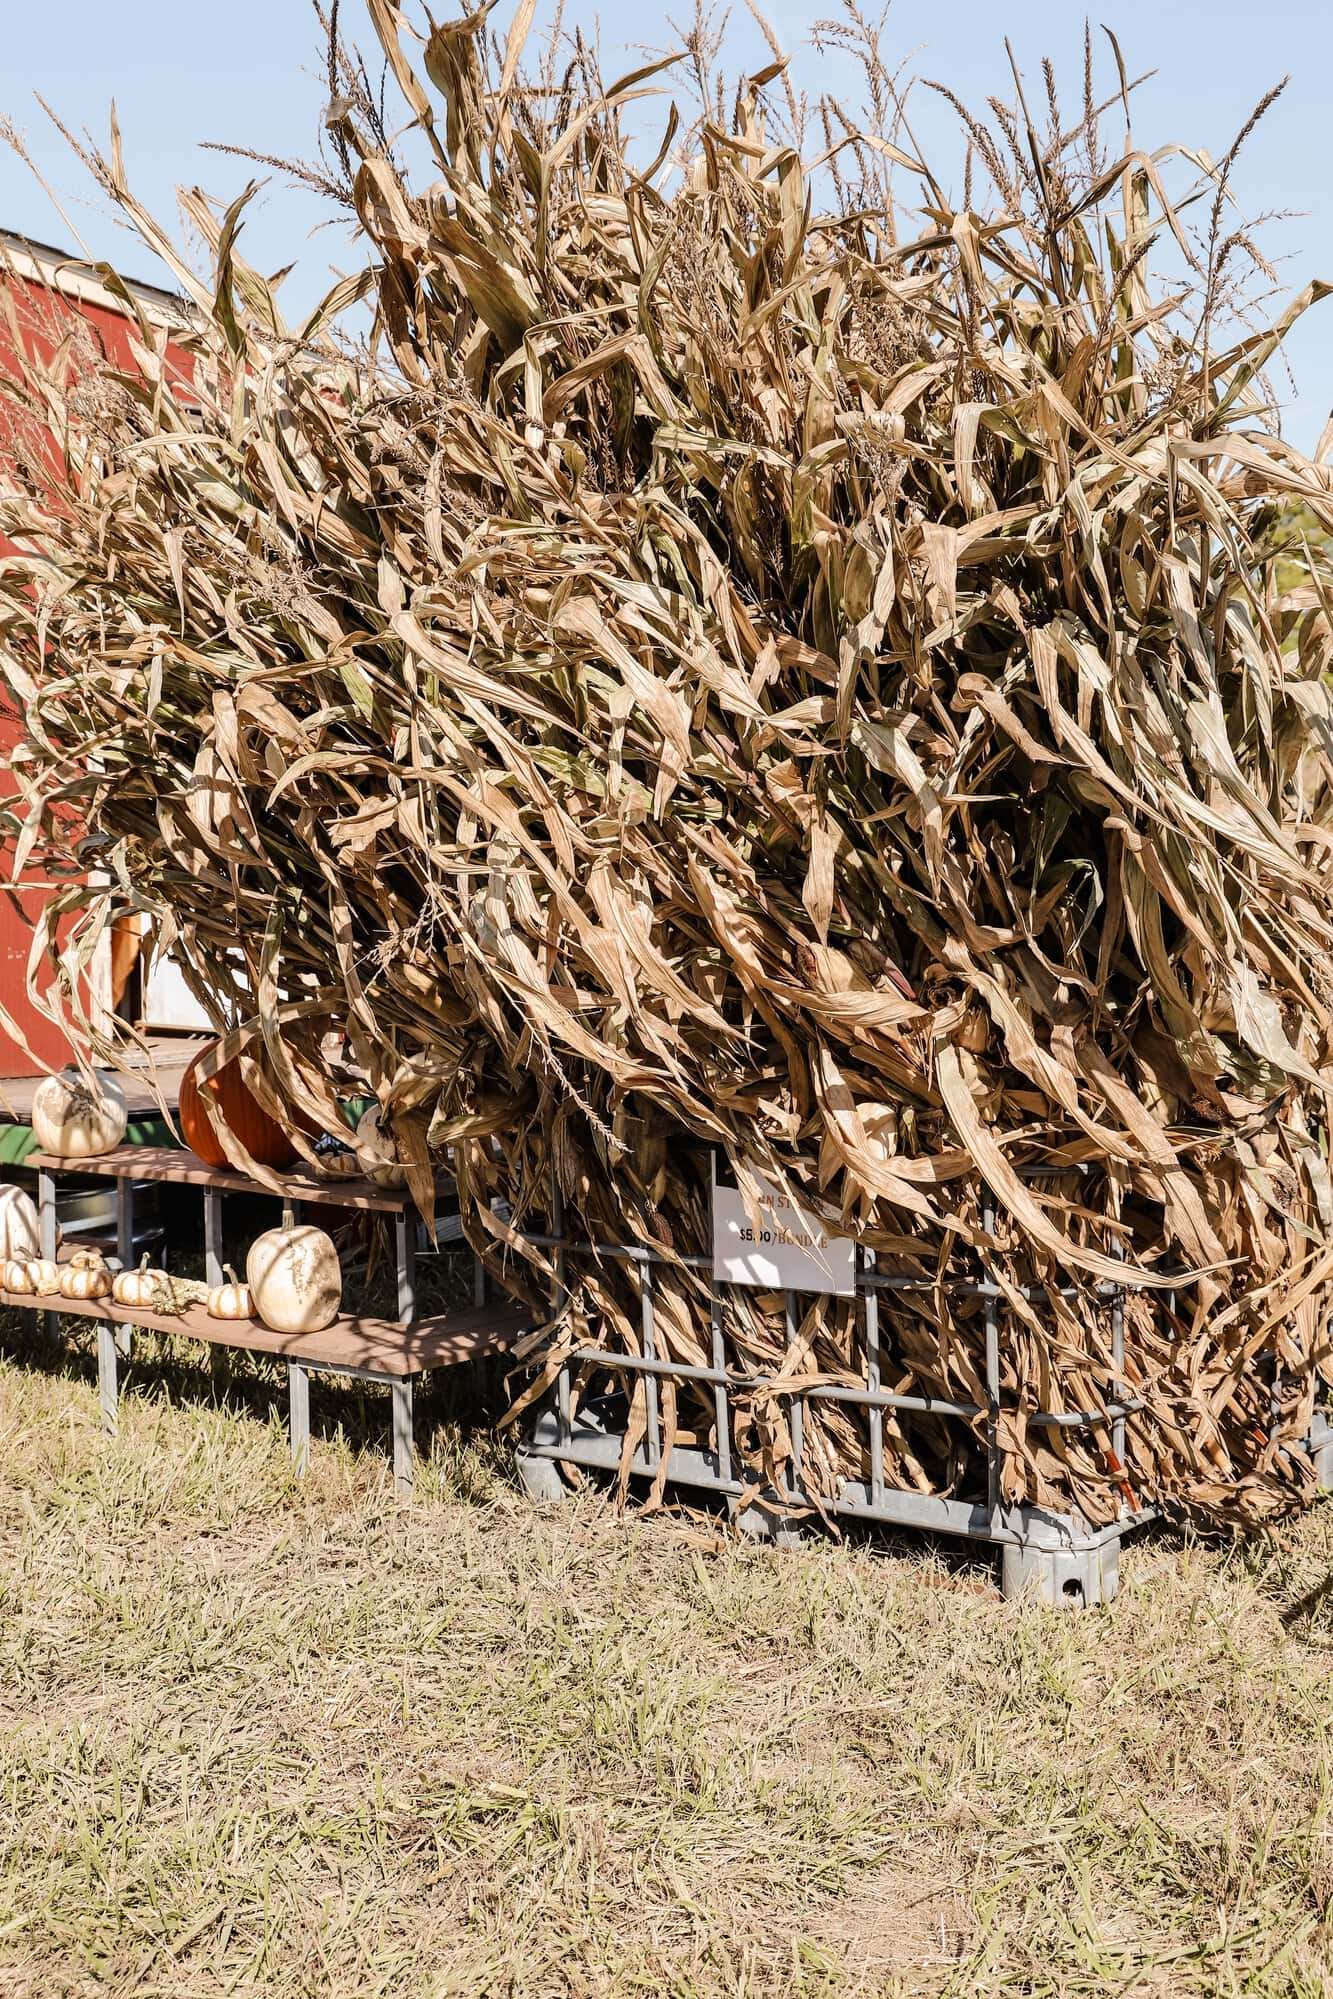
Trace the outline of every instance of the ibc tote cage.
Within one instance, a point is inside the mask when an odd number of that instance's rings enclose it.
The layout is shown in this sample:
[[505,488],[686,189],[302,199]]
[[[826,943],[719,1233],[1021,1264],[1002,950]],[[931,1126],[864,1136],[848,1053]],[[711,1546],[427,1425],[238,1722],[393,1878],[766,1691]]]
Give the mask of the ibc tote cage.
[[[1048,1603],[1086,1607],[1110,1601],[1118,1586],[1120,1544],[1126,1534],[1156,1518],[1157,1509],[1147,1504],[1098,1527],[1078,1512],[1004,1501],[1001,1380],[1005,1295],[980,1253],[975,1276],[940,1281],[880,1270],[875,1251],[856,1246],[854,1309],[861,1317],[866,1359],[865,1384],[777,1381],[727,1367],[724,1312],[731,1287],[714,1279],[712,1255],[666,1254],[649,1243],[581,1243],[566,1235],[559,1189],[553,1183],[550,1233],[523,1233],[526,1242],[553,1252],[553,1307],[558,1314],[566,1299],[567,1259],[582,1254],[629,1262],[640,1270],[640,1354],[585,1344],[565,1356],[555,1383],[517,1452],[519,1474],[530,1497],[547,1501],[568,1495],[558,1464],[609,1474],[620,1471],[626,1431],[615,1412],[616,1396],[593,1397],[573,1409],[573,1373],[578,1368],[643,1380],[647,1429],[630,1462],[631,1478],[658,1479],[664,1472],[659,1383],[666,1380],[713,1390],[714,1447],[674,1444],[665,1468],[665,1484],[722,1497],[743,1532],[781,1541],[798,1532],[791,1509],[816,1511],[802,1488],[804,1409],[809,1401],[836,1401],[866,1412],[870,1480],[841,1479],[834,1499],[821,1499],[820,1508],[838,1517],[961,1539],[999,1549],[1002,1594],[1031,1590]],[[952,1297],[982,1300],[986,1402],[975,1404],[884,1389],[880,1327],[882,1295],[939,1290]],[[961,1498],[892,1486],[884,1476],[883,1425],[887,1410],[983,1425],[986,1491]],[[733,1392],[759,1387],[789,1403],[792,1456],[785,1491],[760,1492],[742,1512],[733,1441]],[[1026,1413],[1028,1426],[1076,1431],[1105,1430],[1117,1463],[1123,1466],[1126,1419],[1144,1404],[1127,1393],[1123,1377],[1126,1296],[1151,1287],[1127,1263],[1123,1281],[1093,1287],[1110,1318],[1112,1372],[1104,1408]],[[686,1364],[656,1353],[653,1271],[664,1263],[704,1273],[711,1297],[711,1365]],[[1320,1486],[1333,1485],[1333,1429],[1319,1408],[1306,1443]],[[787,1346],[798,1336],[800,1291],[785,1292]],[[1088,1169],[1068,1164],[1027,1172],[1027,1179],[1048,1179]],[[1018,1288],[1027,1301],[1046,1300],[1057,1287],[1039,1283]],[[989,1200],[983,1210],[984,1233],[993,1238],[995,1211]],[[717,1153],[712,1153],[711,1178],[717,1184]]]

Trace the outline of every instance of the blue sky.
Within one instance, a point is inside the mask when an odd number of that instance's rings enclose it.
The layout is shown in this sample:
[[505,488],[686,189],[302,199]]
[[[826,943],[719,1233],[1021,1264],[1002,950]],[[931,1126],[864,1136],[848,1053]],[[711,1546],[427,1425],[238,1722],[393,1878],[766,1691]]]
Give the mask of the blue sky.
[[[244,163],[200,150],[200,139],[219,139],[279,154],[313,153],[324,96],[314,15],[304,0],[228,0],[225,8],[160,0],[54,0],[54,4],[7,8],[0,106],[19,126],[65,212],[63,219],[17,158],[0,150],[0,224],[64,244],[78,231],[89,249],[137,275],[155,275],[141,247],[127,238],[33,100],[39,90],[69,124],[106,135],[110,101],[116,99],[131,179],[140,197],[164,219],[173,216],[175,185],[196,183],[224,199],[239,191],[251,172]],[[1099,0],[1096,16],[1115,30],[1132,71],[1157,70],[1137,99],[1137,138],[1150,147],[1176,139],[1221,155],[1263,91],[1289,73],[1289,90],[1250,141],[1235,183],[1248,211],[1297,211],[1271,224],[1263,240],[1289,290],[1317,276],[1333,280],[1333,178],[1328,165],[1333,117],[1333,8],[1324,0],[1207,0]],[[1040,58],[1049,53],[1076,103],[1081,69],[1082,12],[1057,0],[896,0],[888,15],[885,44],[913,75],[938,78],[979,108],[989,92],[1010,95],[1006,34],[1026,74],[1039,86]],[[289,288],[293,306],[314,297],[349,259],[345,229],[314,231],[324,211],[274,180],[253,212],[243,242],[249,257],[267,270],[298,260]],[[1285,427],[1300,444],[1312,446],[1333,403],[1333,303],[1332,299],[1301,322],[1288,347],[1296,391],[1280,377]],[[666,0],[662,10],[595,8],[581,0],[566,16],[590,21],[599,10],[608,63],[621,46],[667,45],[666,15],[684,16],[684,0]],[[946,162],[961,159],[952,112],[919,88],[911,98],[912,119],[925,150]],[[767,10],[783,46],[795,52],[833,0],[781,0]],[[834,58],[806,58],[815,85],[851,86]],[[344,0],[344,21],[369,48],[357,0]],[[455,12],[454,0],[435,0],[440,18]]]

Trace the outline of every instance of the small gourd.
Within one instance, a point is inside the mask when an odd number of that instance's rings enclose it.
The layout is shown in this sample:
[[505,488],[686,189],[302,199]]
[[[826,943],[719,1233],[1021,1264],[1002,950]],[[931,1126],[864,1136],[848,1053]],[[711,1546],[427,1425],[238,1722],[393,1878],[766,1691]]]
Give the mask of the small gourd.
[[34,1091],[30,1119],[36,1143],[46,1154],[65,1159],[95,1157],[115,1149],[124,1139],[127,1123],[127,1108],[123,1091],[115,1077],[106,1071],[90,1078],[71,1068],[44,1078]]
[[100,1254],[94,1251],[77,1251],[59,1275],[59,1293],[63,1298],[81,1302],[103,1299],[111,1294],[114,1278]]
[[290,1206],[284,1210],[284,1225],[257,1237],[248,1254],[246,1276],[256,1316],[271,1330],[300,1335],[324,1329],[337,1317],[341,1306],[342,1280],[336,1246],[326,1233],[310,1225],[294,1225]]
[[224,1267],[225,1283],[211,1288],[208,1295],[207,1308],[210,1317],[221,1320],[244,1320],[252,1318],[254,1312],[252,1295],[248,1284],[240,1282],[231,1266]]
[[47,1297],[59,1294],[60,1266],[52,1259],[37,1258],[27,1261],[24,1267],[32,1285],[31,1295]]
[[126,1306],[148,1309],[156,1308],[159,1296],[159,1288],[167,1282],[165,1271],[150,1267],[149,1257],[145,1254],[136,1270],[121,1270],[112,1280],[112,1295],[115,1302]]
[[26,1260],[40,1255],[40,1229],[37,1209],[28,1194],[18,1187],[6,1184],[0,1187],[0,1258]]
[[35,1295],[36,1285],[33,1273],[33,1266],[29,1261],[21,1259],[6,1259],[0,1269],[0,1288],[11,1294],[21,1296]]

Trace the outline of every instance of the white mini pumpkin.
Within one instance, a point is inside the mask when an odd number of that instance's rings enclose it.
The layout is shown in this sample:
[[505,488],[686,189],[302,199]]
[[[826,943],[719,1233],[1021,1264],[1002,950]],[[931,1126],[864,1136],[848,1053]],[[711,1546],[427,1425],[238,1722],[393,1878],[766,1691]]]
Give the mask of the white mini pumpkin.
[[116,1148],[124,1138],[127,1125],[127,1110],[123,1090],[114,1076],[103,1071],[90,1081],[73,1068],[45,1077],[34,1092],[30,1122],[39,1147],[54,1157],[74,1159],[98,1156]]
[[34,1259],[28,1261],[24,1267],[31,1281],[33,1296],[53,1296],[59,1293],[60,1266],[52,1259]]
[[20,1188],[7,1184],[0,1187],[0,1259],[26,1260],[40,1255],[40,1228],[37,1208],[31,1198]]
[[155,1308],[159,1300],[159,1287],[167,1283],[166,1272],[151,1268],[146,1254],[136,1270],[122,1270],[113,1276],[112,1289],[113,1300],[122,1305],[147,1309]]
[[7,1259],[0,1268],[0,1288],[9,1293],[20,1296],[34,1295],[36,1288],[33,1267],[27,1260]]
[[230,1265],[224,1267],[225,1282],[210,1289],[207,1302],[208,1316],[218,1319],[234,1321],[250,1319],[254,1314],[253,1300],[249,1286],[240,1282]]
[[113,1287],[113,1277],[104,1260],[96,1252],[79,1251],[59,1273],[59,1293],[64,1298],[75,1301],[89,1301],[101,1299],[110,1295]]
[[272,1330],[296,1334],[320,1331],[336,1318],[341,1307],[342,1280],[336,1247],[328,1234],[310,1225],[294,1225],[287,1219],[282,1227],[267,1232],[255,1240],[248,1254],[246,1275],[256,1315]]

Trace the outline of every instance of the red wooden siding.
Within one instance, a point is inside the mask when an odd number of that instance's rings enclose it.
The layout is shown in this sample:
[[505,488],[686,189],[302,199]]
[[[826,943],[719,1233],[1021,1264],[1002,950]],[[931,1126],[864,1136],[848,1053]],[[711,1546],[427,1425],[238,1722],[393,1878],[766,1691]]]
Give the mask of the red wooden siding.
[[[82,321],[91,328],[103,353],[115,365],[129,370],[135,367],[130,338],[140,335],[122,313],[88,293],[100,289],[95,274],[49,250],[0,233],[0,307],[0,367],[10,369],[16,357],[6,302],[12,300],[24,351],[51,355],[55,345]],[[0,1002],[20,1027],[31,1048],[29,1053],[0,1026],[0,1076],[31,1076],[39,1066],[57,1067],[69,1054],[63,1035],[37,1011],[26,995],[26,974],[34,917],[53,890],[35,870],[18,892],[0,895]],[[0,797],[13,792],[9,753],[24,733],[22,719],[0,705]],[[144,286],[142,293],[150,319],[161,324],[170,305],[169,297]],[[189,361],[176,350],[168,351],[188,379]],[[8,881],[9,869],[0,855],[0,880]],[[52,470],[58,474],[59,461],[52,443]],[[0,554],[13,548],[0,535]],[[13,260],[12,268],[5,268],[6,252]],[[0,475],[3,479],[3,454],[0,450]]]

